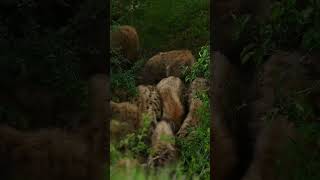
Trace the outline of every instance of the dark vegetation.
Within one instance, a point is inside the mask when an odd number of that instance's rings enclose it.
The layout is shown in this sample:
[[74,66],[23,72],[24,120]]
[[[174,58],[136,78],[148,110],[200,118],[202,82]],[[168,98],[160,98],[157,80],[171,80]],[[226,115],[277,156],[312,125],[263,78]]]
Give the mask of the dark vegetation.
[[[84,1],[67,1],[63,2],[52,0],[47,2],[18,0],[14,1],[2,2],[0,33],[1,35],[0,43],[1,49],[1,103],[1,122],[5,122],[20,128],[45,127],[53,126],[58,127],[76,125],[70,121],[69,117],[64,117],[65,113],[82,110],[85,106],[86,89],[85,80],[94,73],[101,72],[107,73],[106,63],[101,61],[100,57],[105,57],[104,53],[95,51],[101,51],[107,44],[95,40],[102,37],[94,37],[93,35],[103,31],[94,28],[103,27],[106,10],[103,6],[99,7],[99,2],[88,3]],[[46,118],[42,119],[41,110]],[[92,28],[92,32],[87,32],[88,28]],[[92,18],[96,16],[96,21]],[[90,34],[92,39],[89,41]],[[53,118],[49,121],[48,117]],[[35,119],[39,119],[38,123]]]
[[[211,166],[217,169],[215,176],[218,179],[259,179],[258,176],[245,176],[247,171],[252,171],[262,174],[262,179],[268,179],[270,164],[262,164],[260,168],[252,170],[252,164],[258,156],[256,144],[264,140],[258,133],[263,129],[267,129],[268,123],[258,126],[258,116],[273,122],[280,121],[279,116],[286,117],[293,126],[295,133],[294,137],[286,136],[286,143],[279,156],[273,152],[263,157],[273,159],[269,161],[265,159],[265,163],[275,160],[276,177],[270,179],[319,179],[320,175],[317,170],[320,164],[319,143],[319,98],[319,82],[320,78],[319,67],[320,60],[318,55],[319,47],[319,17],[320,1],[316,0],[301,1],[297,0],[270,1],[270,14],[263,19],[259,11],[249,11],[240,8],[235,10],[232,15],[227,13],[228,7],[224,9],[226,14],[224,22],[220,15],[224,12],[212,12],[217,16],[214,37],[214,50],[220,51],[228,57],[228,62],[219,56],[213,56],[220,60],[213,69],[213,83],[212,94],[216,94],[212,100],[212,116],[216,119],[221,118],[230,135],[235,142],[231,149],[228,137],[220,140],[225,142],[225,146],[213,152],[214,159]],[[275,151],[279,146],[276,136],[266,135],[271,139],[266,147]],[[262,0],[251,4],[256,8],[268,1]],[[221,159],[215,153],[220,153],[224,151],[226,159]],[[213,147],[223,145],[217,140],[213,143]],[[238,164],[234,163],[233,154],[240,160]],[[223,28],[231,30],[223,35]],[[273,54],[278,59],[271,62]],[[274,135],[276,132],[278,127],[274,127]],[[248,0],[236,2],[253,2]],[[264,70],[271,74],[263,74]],[[287,89],[287,85],[295,88]],[[312,84],[307,85],[302,83],[308,82]],[[212,129],[214,136],[216,129]]]
[[[106,56],[107,8],[105,1],[67,0],[63,1],[55,0],[42,1],[38,0],[14,0],[0,2],[0,121],[2,130],[1,139],[1,176],[5,179],[17,178],[21,179],[71,179],[75,178],[94,179],[101,175],[101,165],[106,162],[105,126],[106,114],[102,113],[106,110],[106,102],[102,102],[107,91],[107,81],[106,77],[109,72]],[[78,158],[78,166],[70,166],[65,163],[73,158]],[[84,168],[90,172],[81,175],[78,168]],[[95,74],[103,74],[101,79],[100,75],[92,79]],[[51,164],[58,164],[58,166],[45,166]],[[97,99],[99,92],[103,97]],[[47,157],[42,155],[47,152]]]
[[[320,38],[318,33],[320,28],[319,23],[320,16],[319,15],[319,1],[315,0],[308,0],[304,2],[297,0],[281,0],[277,1],[272,1],[271,6],[270,15],[265,22],[262,21],[258,23],[251,23],[255,17],[250,14],[239,16],[234,16],[232,17],[237,25],[233,33],[234,44],[237,44],[241,37],[246,37],[246,44],[240,54],[241,62],[244,63],[251,59],[259,63],[261,63],[270,55],[280,51],[301,51],[306,53],[315,52],[320,48],[319,40]],[[245,34],[251,34],[249,36]]]

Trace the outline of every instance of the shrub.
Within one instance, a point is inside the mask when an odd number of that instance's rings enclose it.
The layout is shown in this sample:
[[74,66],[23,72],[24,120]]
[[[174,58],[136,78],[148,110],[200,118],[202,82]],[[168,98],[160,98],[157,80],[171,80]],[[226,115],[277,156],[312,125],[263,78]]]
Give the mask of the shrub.
[[150,154],[150,144],[148,143],[150,124],[151,126],[151,121],[149,117],[147,115],[143,115],[143,119],[142,117],[143,124],[141,128],[139,128],[137,132],[129,134],[122,140],[120,141],[119,146],[120,149],[125,149],[134,157],[147,157],[148,154]]
[[[119,91],[123,91],[127,92],[129,97],[133,97],[137,95],[136,80],[138,74],[141,70],[143,66],[145,61],[142,59],[136,62],[132,67],[126,68],[127,67],[123,64],[127,63],[123,61],[126,59],[124,58],[120,55],[119,51],[113,50],[113,55],[111,58],[111,72],[110,74],[112,78],[111,79],[111,92]],[[119,97],[113,96],[112,97],[113,99],[117,99]]]
[[211,119],[209,109],[210,111],[209,104],[209,99],[206,91],[205,93],[200,93],[200,98],[204,103],[202,107],[198,109],[198,114],[200,118],[198,127],[189,129],[190,133],[186,138],[182,138],[178,139],[178,145],[180,150],[182,167],[183,172],[185,172],[188,177],[197,176],[201,179],[210,179],[210,121]]
[[199,57],[198,57],[196,62],[193,64],[191,68],[188,67],[184,69],[184,73],[183,73],[185,78],[184,78],[186,83],[191,83],[195,78],[200,77],[206,78],[209,79],[210,74],[209,70],[210,56],[210,46],[208,45],[201,47],[199,54]]
[[258,64],[260,64],[264,61],[265,57],[279,50],[294,50],[299,49],[306,52],[312,51],[320,48],[320,37],[319,33],[320,27],[320,12],[319,14],[320,6],[320,0],[308,0],[306,7],[301,10],[297,6],[296,0],[283,0],[281,1],[276,1],[272,6],[270,20],[263,23],[258,23],[253,25],[248,23],[251,19],[251,17],[247,15],[238,17],[234,17],[237,27],[234,34],[236,41],[242,36],[249,33],[251,35],[241,54],[241,58],[243,63],[253,60]]
[[[286,145],[281,157],[277,163],[277,172],[280,179],[301,180],[307,179],[310,180],[315,180],[320,178],[320,174],[318,170],[320,167],[320,152],[319,154],[320,124],[314,121],[309,121],[315,118],[315,112],[311,105],[306,100],[305,94],[296,94],[296,93],[288,97],[279,97],[277,102],[279,111],[278,113],[283,113],[281,114],[287,115],[288,119],[294,123],[296,130],[297,135],[295,139],[290,139],[289,143]],[[286,162],[290,162],[291,166],[290,173],[286,173],[287,171],[287,166]]]

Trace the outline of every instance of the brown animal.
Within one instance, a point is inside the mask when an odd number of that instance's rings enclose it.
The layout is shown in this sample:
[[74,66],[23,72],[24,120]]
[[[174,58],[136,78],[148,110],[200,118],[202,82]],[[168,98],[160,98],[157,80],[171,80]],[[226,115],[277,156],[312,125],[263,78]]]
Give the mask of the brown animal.
[[148,165],[157,167],[160,166],[164,166],[169,164],[173,162],[177,157],[177,151],[175,145],[174,135],[171,127],[170,124],[165,121],[161,121],[156,124],[155,130],[154,130],[151,138],[152,146],[152,151],[148,161]]
[[143,85],[139,85],[138,88],[138,99],[133,103],[136,103],[138,105],[139,111],[143,114],[147,115],[150,117],[152,122],[156,122],[159,120],[160,120],[162,113],[162,102],[159,91],[158,90],[155,86],[147,85],[148,86]]
[[199,118],[197,114],[198,113],[198,109],[202,106],[203,103],[202,102],[197,96],[198,93],[203,93],[207,92],[208,88],[208,83],[206,79],[202,78],[196,78],[191,84],[189,89],[188,100],[189,107],[189,111],[186,118],[181,126],[181,127],[177,133],[177,136],[182,137],[188,134],[188,128],[196,126],[199,120]]
[[173,51],[163,52],[158,53],[147,61],[142,71],[142,72],[141,76],[139,80],[142,81],[139,83],[146,84],[152,84],[157,83],[162,79],[171,76],[173,76],[181,78],[183,67],[190,67],[195,61],[195,59],[190,50],[174,50]]
[[110,125],[110,141],[113,142],[119,142],[119,140],[123,139],[127,135],[134,132],[136,130],[132,128],[132,124],[130,124],[126,122],[122,122],[118,120],[112,119],[111,118]]
[[141,114],[137,105],[127,102],[116,103],[116,102],[111,101],[110,104],[112,114],[112,118],[121,122],[126,122],[131,128],[131,129],[135,130],[139,128],[141,124]]
[[125,25],[124,26],[120,26],[116,31],[111,32],[110,37],[110,47],[115,49],[119,48],[122,53],[126,59],[127,58],[130,62],[135,62],[137,59],[139,55],[139,50],[140,46],[138,34],[135,28],[131,26]]
[[157,123],[158,120],[160,120],[162,111],[161,97],[156,87],[150,85],[146,86],[142,85],[138,85],[138,95],[130,102],[125,102],[117,103],[112,101],[110,102],[113,120],[111,122],[111,134],[117,139],[123,137],[123,135],[134,131],[141,127],[143,118],[144,115],[148,116],[149,120],[153,123]]
[[1,174],[4,179],[28,179],[33,180],[42,179],[46,180],[65,179],[77,179],[81,180],[94,179],[98,180],[104,178],[105,167],[107,160],[107,148],[105,130],[105,120],[107,120],[108,115],[106,111],[106,107],[108,99],[107,89],[108,83],[105,75],[96,75],[91,78],[89,83],[90,107],[90,121],[81,128],[73,131],[67,132],[61,129],[46,129],[36,132],[23,132],[7,126],[0,126],[0,151],[1,155],[0,158]]
[[176,77],[171,76],[162,80],[157,84],[157,88],[160,94],[162,101],[163,106],[162,111],[162,117],[161,119],[165,120],[170,123],[174,132],[176,132],[180,127],[182,123],[184,116],[185,112],[183,104],[183,100],[182,97],[184,89],[184,85],[180,79]]

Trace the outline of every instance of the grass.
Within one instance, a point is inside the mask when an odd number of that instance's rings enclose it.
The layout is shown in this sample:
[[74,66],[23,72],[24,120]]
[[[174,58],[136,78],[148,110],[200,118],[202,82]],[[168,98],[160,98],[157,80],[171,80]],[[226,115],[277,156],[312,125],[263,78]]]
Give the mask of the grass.
[[160,1],[156,0],[124,0],[121,5],[118,1],[114,0],[111,2],[112,10],[113,24],[126,24],[134,26],[139,33],[141,44],[144,50],[144,54],[149,56],[160,51],[162,51],[185,48],[193,50],[198,53],[200,45],[202,45],[209,40],[209,0],[164,0]]
[[189,84],[190,83],[198,77],[209,79],[210,74],[209,70],[210,56],[210,46],[208,45],[204,45],[206,46],[202,46],[198,54],[199,56],[196,61],[190,68],[188,67],[185,68],[183,74],[185,83]]
[[140,167],[132,167],[134,168],[120,169],[115,168],[111,170],[110,179],[113,180],[151,180],[149,179],[156,180],[170,180],[174,177],[178,180],[183,180],[187,178],[191,180],[196,180],[200,179],[196,177],[190,178],[189,176],[183,175],[181,171],[178,167],[176,168],[165,168],[157,171],[153,170],[151,170],[147,171]]
[[209,99],[207,93],[202,93],[201,98],[204,104],[198,110],[199,121],[199,125],[197,127],[189,129],[190,133],[186,138],[182,138],[178,139],[178,146],[180,150],[181,157],[182,169],[188,177],[196,175],[201,179],[210,179],[210,125],[211,119],[209,109],[210,111],[209,103]]

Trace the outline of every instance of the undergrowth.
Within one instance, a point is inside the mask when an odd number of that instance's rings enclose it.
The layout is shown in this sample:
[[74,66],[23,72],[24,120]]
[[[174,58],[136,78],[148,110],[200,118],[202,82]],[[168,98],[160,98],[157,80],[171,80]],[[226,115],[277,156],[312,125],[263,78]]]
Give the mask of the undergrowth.
[[145,115],[143,115],[142,120],[143,124],[141,128],[139,128],[137,132],[129,134],[123,139],[119,142],[119,148],[124,149],[136,158],[140,156],[144,156],[146,157],[150,152],[150,143],[148,142],[149,130],[151,125],[151,121],[149,116]]
[[199,97],[203,102],[203,106],[197,111],[200,119],[199,124],[197,127],[189,129],[190,133],[186,138],[182,138],[176,139],[177,145],[179,149],[179,154],[180,160],[175,166],[171,166],[157,171],[143,169],[141,166],[136,166],[128,168],[117,168],[117,162],[122,159],[137,159],[146,158],[147,154],[151,153],[150,149],[146,140],[148,133],[149,123],[148,119],[145,119],[143,127],[136,133],[127,135],[127,137],[121,140],[119,144],[111,144],[110,149],[111,161],[110,174],[110,178],[114,180],[121,179],[155,179],[159,179],[167,180],[172,179],[172,171],[176,174],[176,179],[184,179],[187,177],[194,180],[198,179],[205,180],[210,179],[210,124],[209,101],[207,92],[199,93]]
[[198,54],[199,56],[194,64],[189,68],[190,67],[185,67],[183,73],[184,77],[184,81],[187,83],[191,83],[192,81],[198,77],[209,79],[210,74],[209,70],[210,56],[210,46],[208,45],[204,45],[206,46],[202,46]]
[[183,164],[182,169],[186,174],[187,176],[191,176],[196,175],[201,179],[210,179],[210,121],[211,119],[209,109],[210,111],[209,103],[209,99],[206,91],[205,93],[200,93],[200,98],[203,102],[203,104],[198,110],[197,114],[199,117],[199,125],[195,128],[189,128],[190,134],[186,138],[182,138],[178,139],[177,143],[179,147],[180,151],[181,159],[181,163]]
[[[296,138],[290,140],[277,164],[277,169],[278,175],[280,179],[301,180],[315,180],[320,178],[320,174],[318,170],[320,167],[320,141],[319,143],[320,135],[320,126],[319,122],[315,121],[315,110],[307,100],[307,94],[294,94],[287,97],[282,97],[278,102],[278,106],[281,113],[287,116],[290,121],[294,123],[296,132]],[[283,169],[289,161],[290,165],[290,173],[288,173],[287,169]]]
[[[125,58],[118,52],[120,51],[113,50],[113,56],[111,56],[111,71],[110,76],[112,77],[111,80],[111,90],[112,94],[123,91],[122,92],[126,93],[127,98],[128,97],[133,97],[137,95],[137,87],[136,78],[138,74],[141,70],[146,60],[142,59],[141,59],[136,62],[132,65],[128,67],[126,64]],[[112,99],[117,101],[118,99],[117,94],[112,96]]]
[[272,6],[270,18],[265,22],[261,23],[249,24],[254,18],[249,15],[237,16],[233,16],[234,20],[237,25],[234,34],[234,38],[236,41],[245,34],[251,34],[240,56],[244,64],[249,61],[253,61],[259,64],[263,63],[266,57],[280,50],[284,50],[289,51],[298,49],[307,53],[320,48],[320,36],[319,32],[320,28],[320,0],[308,0],[306,7],[301,10],[297,5],[296,0],[283,0],[272,3]]

